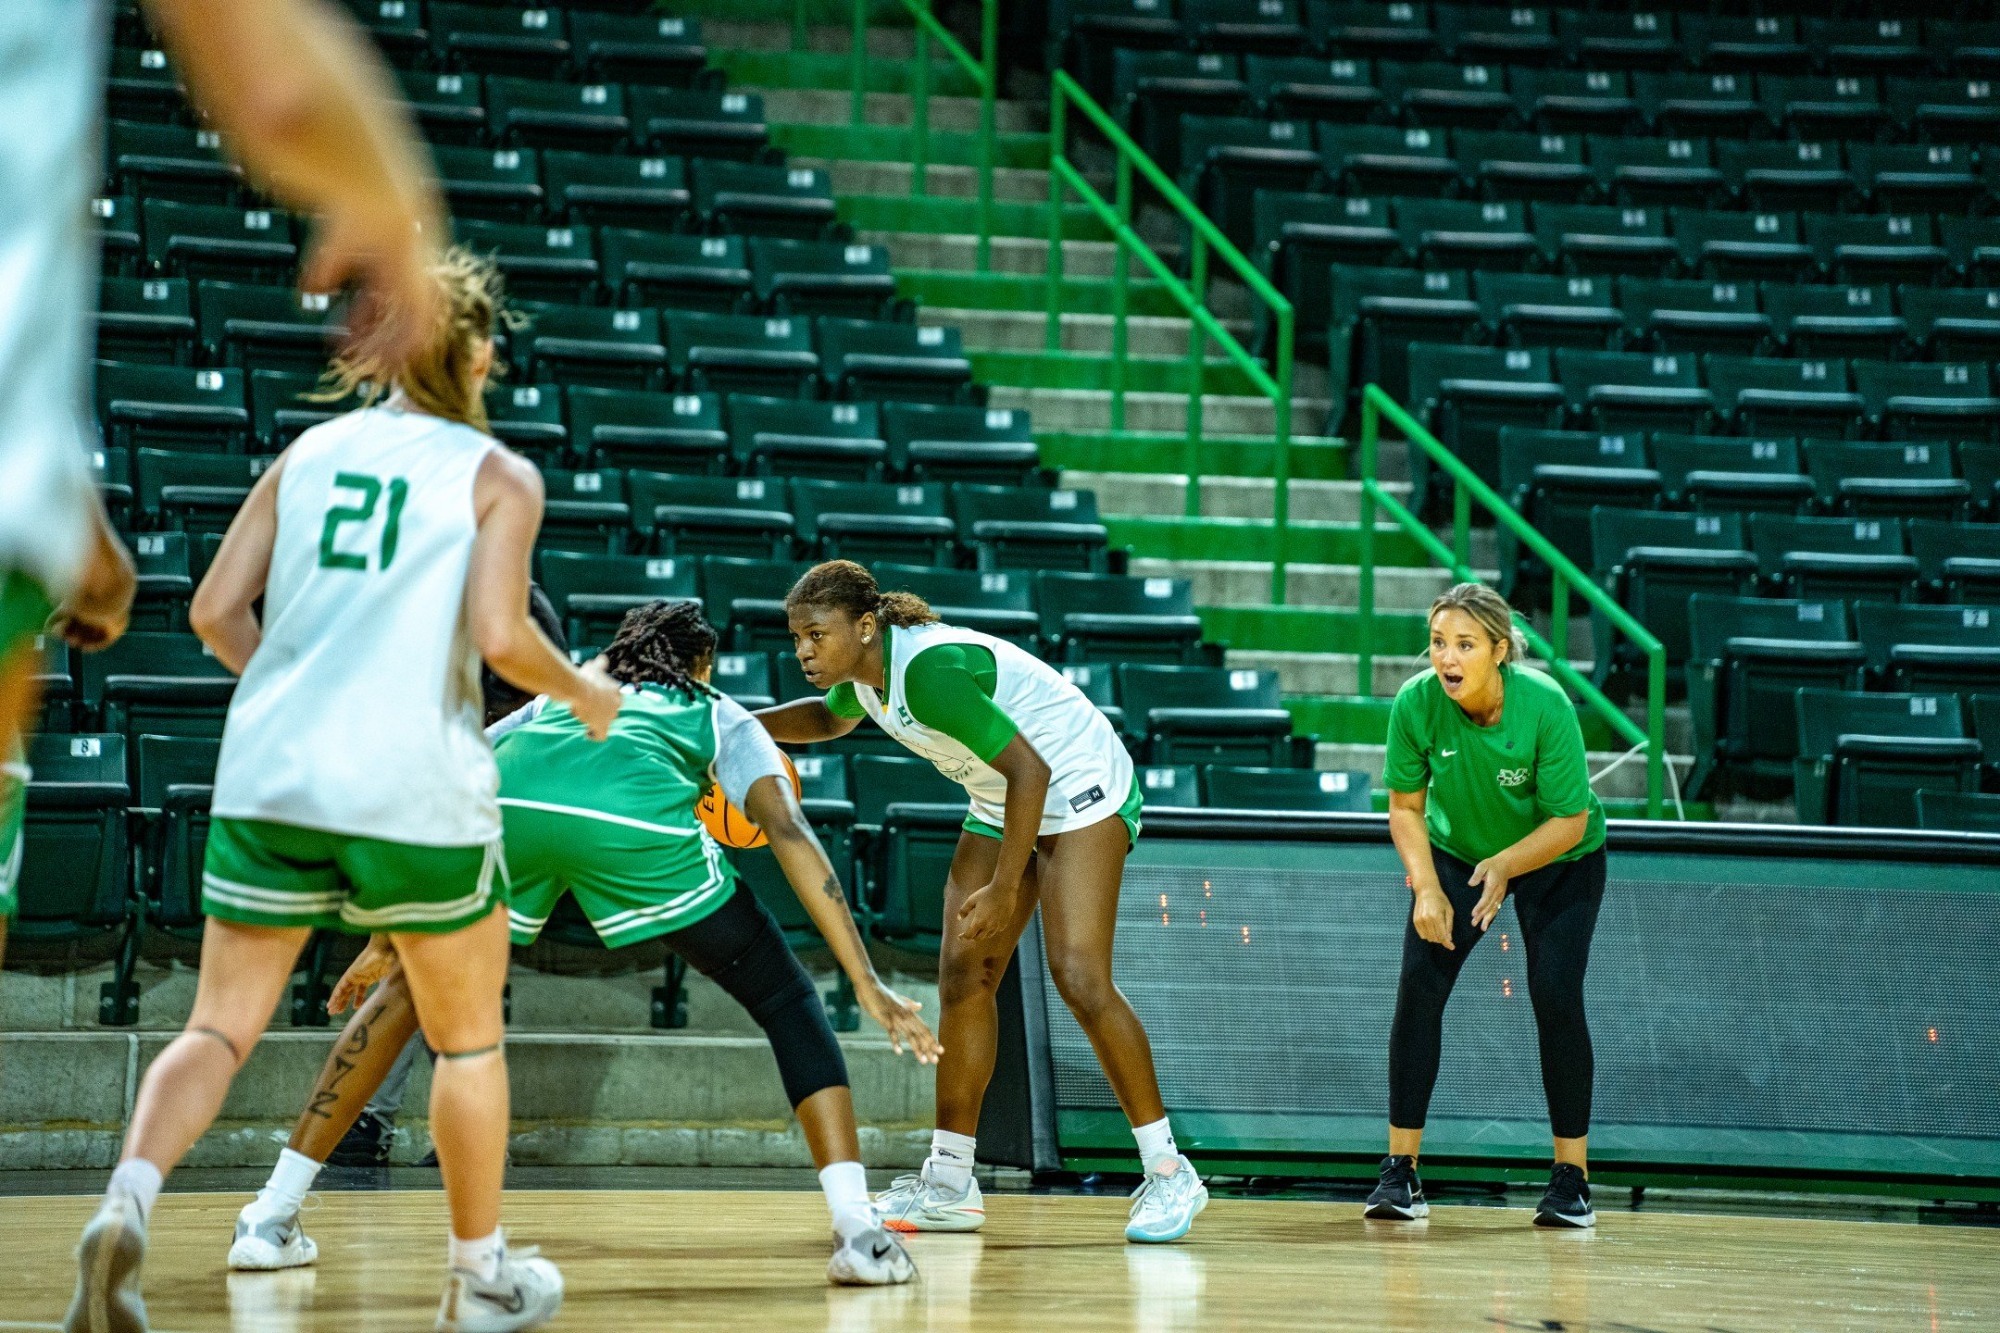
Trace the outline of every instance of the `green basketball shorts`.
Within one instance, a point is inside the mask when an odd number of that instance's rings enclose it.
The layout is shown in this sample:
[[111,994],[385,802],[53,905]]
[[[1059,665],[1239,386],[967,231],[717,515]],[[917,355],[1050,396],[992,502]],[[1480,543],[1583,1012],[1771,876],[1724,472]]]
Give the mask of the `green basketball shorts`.
[[606,947],[617,948],[687,928],[726,904],[736,884],[736,873],[714,840],[697,832],[691,837],[660,827],[648,827],[585,809],[523,804],[501,797],[506,843],[513,874],[509,905],[513,942],[523,946],[535,940],[565,892],[570,892]]
[[351,932],[449,933],[477,923],[508,898],[507,866],[500,843],[452,847],[420,846],[309,829],[271,821],[216,818],[210,828],[203,874],[202,910],[211,917],[254,926],[334,928]]

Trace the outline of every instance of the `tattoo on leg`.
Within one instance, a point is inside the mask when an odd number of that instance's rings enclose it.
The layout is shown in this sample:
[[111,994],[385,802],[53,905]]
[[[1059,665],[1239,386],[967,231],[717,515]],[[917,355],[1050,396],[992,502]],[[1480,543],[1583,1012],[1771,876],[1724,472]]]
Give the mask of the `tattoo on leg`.
[[825,880],[821,888],[822,893],[830,900],[844,905],[846,901],[842,887],[837,875],[831,873]]
[[438,1058],[446,1060],[465,1060],[479,1057],[500,1051],[504,1045],[504,1041],[492,1043],[488,1046],[465,1052],[438,1052]]
[[358,1067],[358,1059],[370,1047],[373,1027],[387,1011],[387,1007],[379,1007],[358,1024],[352,1025],[334,1055],[332,1073],[325,1079],[324,1086],[315,1088],[305,1113],[327,1120],[333,1119],[329,1109],[341,1099],[339,1090],[346,1077]]
[[187,1028],[187,1035],[205,1035],[219,1042],[227,1048],[238,1065],[242,1064],[243,1056],[229,1036],[211,1027],[201,1026]]

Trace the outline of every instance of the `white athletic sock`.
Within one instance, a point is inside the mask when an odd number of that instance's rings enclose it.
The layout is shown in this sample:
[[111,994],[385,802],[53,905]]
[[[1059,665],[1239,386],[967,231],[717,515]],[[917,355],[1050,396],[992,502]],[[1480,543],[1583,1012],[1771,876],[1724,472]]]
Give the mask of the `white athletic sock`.
[[854,1161],[833,1162],[819,1172],[819,1178],[836,1233],[844,1239],[850,1239],[875,1228],[879,1224],[871,1205],[864,1168],[861,1163]]
[[1179,1152],[1167,1117],[1162,1118],[1149,1124],[1133,1127],[1133,1132],[1145,1170],[1161,1174],[1170,1174],[1179,1167]]
[[266,1186],[260,1191],[255,1204],[258,1211],[271,1218],[286,1219],[296,1215],[323,1164],[286,1147],[275,1165]]
[[138,1204],[143,1219],[148,1219],[163,1185],[163,1173],[155,1164],[143,1158],[133,1158],[122,1162],[116,1167],[107,1187],[107,1193],[122,1191],[132,1196]]
[[931,1154],[925,1164],[924,1174],[930,1182],[955,1190],[964,1190],[970,1180],[975,1159],[976,1137],[934,1129]]
[[496,1278],[505,1250],[503,1232],[497,1228],[490,1236],[473,1240],[462,1240],[454,1234],[451,1238],[449,1249],[449,1264],[452,1269],[463,1271],[488,1281]]

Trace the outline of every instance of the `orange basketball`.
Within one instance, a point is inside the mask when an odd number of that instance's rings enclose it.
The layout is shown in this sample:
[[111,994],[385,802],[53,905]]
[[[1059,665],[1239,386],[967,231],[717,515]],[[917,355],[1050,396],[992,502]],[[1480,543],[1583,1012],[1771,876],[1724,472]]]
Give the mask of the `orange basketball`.
[[[698,805],[697,813],[702,824],[716,841],[726,847],[740,849],[761,847],[767,844],[766,834],[725,796],[720,785],[711,787]],[[795,794],[802,790],[797,770],[789,755],[780,750]]]

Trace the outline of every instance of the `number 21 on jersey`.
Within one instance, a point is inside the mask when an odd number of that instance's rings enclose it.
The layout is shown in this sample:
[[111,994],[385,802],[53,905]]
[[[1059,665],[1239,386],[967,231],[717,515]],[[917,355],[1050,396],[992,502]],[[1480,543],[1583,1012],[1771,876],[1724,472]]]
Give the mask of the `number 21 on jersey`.
[[[408,493],[408,481],[399,477],[385,480],[371,475],[343,472],[334,475],[332,501],[325,516],[319,544],[319,567],[326,569],[369,570],[372,561],[377,572],[389,569],[396,552],[401,517]],[[379,540],[373,552],[355,548],[365,543],[379,507],[387,509],[381,523]],[[386,491],[387,505],[381,505]]]

